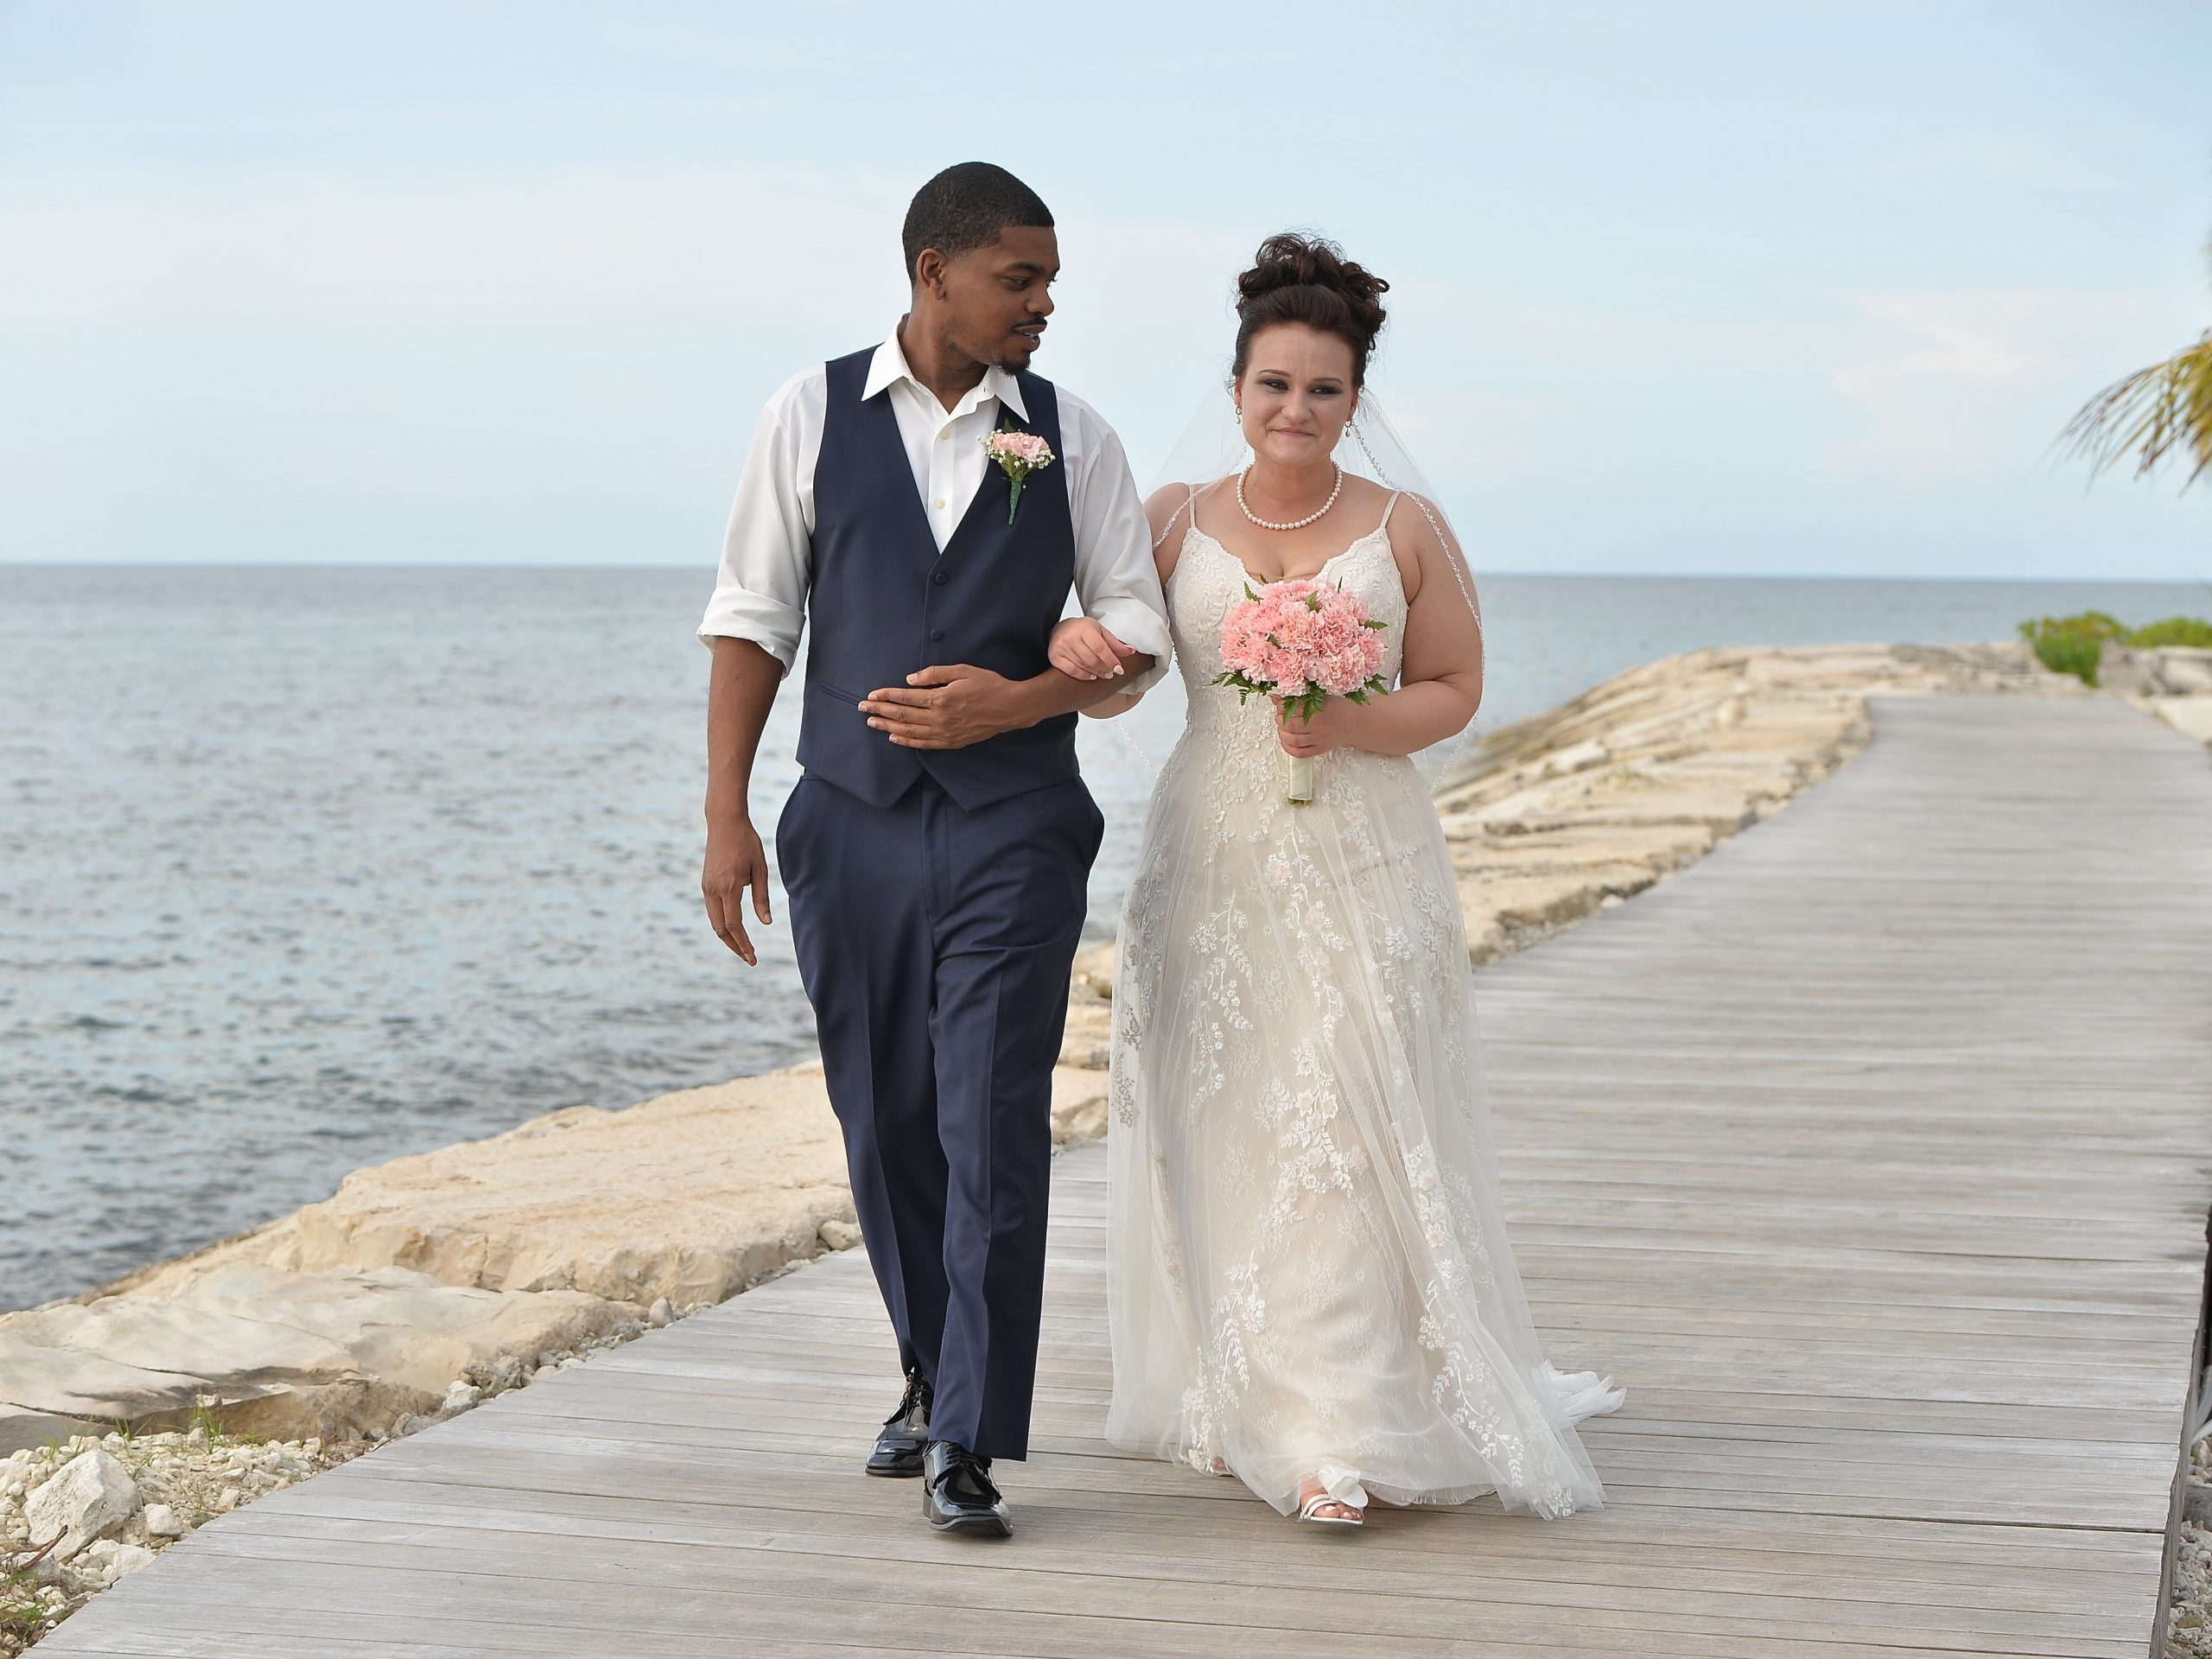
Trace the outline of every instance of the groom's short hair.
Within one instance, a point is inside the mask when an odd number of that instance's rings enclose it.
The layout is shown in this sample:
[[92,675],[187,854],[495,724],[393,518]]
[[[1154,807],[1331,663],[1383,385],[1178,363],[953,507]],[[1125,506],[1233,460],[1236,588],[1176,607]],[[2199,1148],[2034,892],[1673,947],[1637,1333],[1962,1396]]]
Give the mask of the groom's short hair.
[[919,252],[931,247],[949,257],[992,245],[1008,226],[1052,228],[1055,223],[1049,209],[1034,191],[1006,169],[991,163],[973,161],[947,168],[925,183],[913,197],[903,223],[902,241],[907,278],[912,284]]

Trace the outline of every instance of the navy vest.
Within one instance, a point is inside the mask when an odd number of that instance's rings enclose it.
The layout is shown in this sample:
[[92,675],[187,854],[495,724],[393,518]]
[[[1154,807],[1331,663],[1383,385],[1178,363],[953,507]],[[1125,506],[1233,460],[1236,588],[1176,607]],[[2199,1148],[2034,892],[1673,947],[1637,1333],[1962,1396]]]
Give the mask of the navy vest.
[[[1048,669],[1047,647],[1074,581],[1074,537],[1064,461],[1030,474],[1011,524],[1009,479],[994,462],[942,554],[936,546],[887,391],[862,400],[873,348],[826,364],[828,404],[817,468],[804,692],[797,759],[809,772],[879,808],[891,805],[926,772],[963,809],[972,810],[1077,776],[1074,715],[1059,715],[959,750],[922,751],[900,747],[869,727],[856,704],[874,689],[904,686],[907,675],[930,664],[969,664],[1020,681]],[[1023,372],[1016,377],[1030,419],[1021,423],[1002,407],[999,425],[1042,435],[1058,457],[1063,453],[1056,393],[1050,383]]]

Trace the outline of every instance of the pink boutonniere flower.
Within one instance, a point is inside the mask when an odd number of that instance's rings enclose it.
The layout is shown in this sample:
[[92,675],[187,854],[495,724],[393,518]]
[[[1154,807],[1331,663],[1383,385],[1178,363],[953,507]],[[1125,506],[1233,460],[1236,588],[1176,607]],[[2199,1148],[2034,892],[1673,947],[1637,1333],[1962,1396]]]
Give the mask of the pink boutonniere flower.
[[1024,483],[1032,474],[1052,464],[1055,455],[1048,442],[1040,435],[1001,428],[982,440],[988,454],[1007,475],[1010,482],[1009,524],[1014,522],[1014,515]]

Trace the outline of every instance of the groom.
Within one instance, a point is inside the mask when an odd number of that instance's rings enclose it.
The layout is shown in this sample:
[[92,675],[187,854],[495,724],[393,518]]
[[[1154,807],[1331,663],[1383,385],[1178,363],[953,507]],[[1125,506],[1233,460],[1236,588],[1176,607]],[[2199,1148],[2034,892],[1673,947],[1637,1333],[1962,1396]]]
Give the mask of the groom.
[[[1026,370],[1051,315],[1058,256],[1052,215],[1034,193],[1003,168],[978,162],[947,168],[917,192],[903,225],[910,308],[884,344],[807,369],[779,389],[762,414],[739,484],[715,592],[698,632],[712,648],[704,900],[716,934],[748,964],[757,962],[742,909],[769,923],[766,859],[749,814],[749,772],[772,702],[811,618],[797,753],[804,771],[777,824],[778,860],[863,1235],[898,1342],[906,1388],[866,1465],[868,1474],[922,1477],[925,1515],[936,1529],[1007,1536],[1011,1519],[989,1473],[992,1459],[1025,1457],[1041,1310],[1050,1152],[1050,1085],[1103,819],[1077,771],[1075,710],[1155,678],[1169,652],[1166,615],[1141,502],[1116,437],[1089,407]],[[1046,650],[1071,588],[1124,655],[1120,677],[1077,682],[1049,665]],[[1054,459],[1018,481],[985,450],[993,432],[1041,436]]]

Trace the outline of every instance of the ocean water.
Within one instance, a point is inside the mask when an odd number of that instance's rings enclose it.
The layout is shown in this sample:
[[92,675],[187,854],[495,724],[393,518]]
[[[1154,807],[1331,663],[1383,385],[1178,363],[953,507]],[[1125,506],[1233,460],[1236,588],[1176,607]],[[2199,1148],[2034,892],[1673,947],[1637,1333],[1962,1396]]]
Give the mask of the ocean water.
[[[10,1153],[0,1189],[0,1310],[61,1297],[322,1198],[355,1166],[499,1130],[579,1102],[613,1106],[793,1061],[811,1049],[785,927],[766,930],[760,969],[747,970],[707,931],[697,895],[706,652],[690,637],[711,578],[690,570],[0,567],[0,1128]],[[2131,620],[2212,610],[2212,590],[2192,586],[1497,576],[1484,582],[1491,691],[1477,731],[1537,712],[1637,662],[1704,645],[2002,639],[2022,617],[2098,606]],[[1092,885],[1093,931],[1110,934],[1152,772],[1181,723],[1173,682],[1125,721],[1084,723],[1085,767],[1109,825]],[[784,698],[759,762],[755,816],[766,825],[793,777],[794,698]]]

